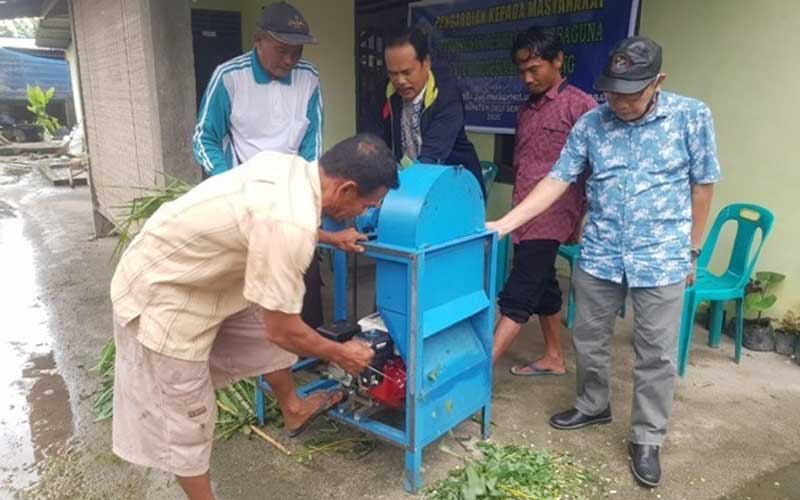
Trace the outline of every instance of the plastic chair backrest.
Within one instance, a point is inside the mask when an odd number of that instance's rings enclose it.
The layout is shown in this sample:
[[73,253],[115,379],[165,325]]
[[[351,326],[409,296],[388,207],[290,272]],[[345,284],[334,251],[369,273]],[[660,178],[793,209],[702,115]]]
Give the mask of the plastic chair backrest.
[[[743,287],[747,284],[767,236],[770,232],[774,221],[774,215],[766,208],[752,204],[732,204],[723,208],[717,216],[705,243],[697,264],[699,269],[705,269],[710,261],[722,228],[727,221],[736,221],[737,228],[730,259],[726,273],[739,277],[738,287]],[[761,240],[752,257],[748,259],[757,229],[761,229]]]
[[489,193],[490,189],[493,184],[495,180],[499,170],[497,165],[491,162],[487,161],[480,161],[481,168],[485,187],[487,194]]

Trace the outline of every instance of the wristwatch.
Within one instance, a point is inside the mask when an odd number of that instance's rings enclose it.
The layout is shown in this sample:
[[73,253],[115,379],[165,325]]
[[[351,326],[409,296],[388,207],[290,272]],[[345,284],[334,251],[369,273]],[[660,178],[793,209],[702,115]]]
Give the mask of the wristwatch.
[[695,261],[701,254],[702,250],[699,248],[692,248],[690,252],[692,262],[693,261]]

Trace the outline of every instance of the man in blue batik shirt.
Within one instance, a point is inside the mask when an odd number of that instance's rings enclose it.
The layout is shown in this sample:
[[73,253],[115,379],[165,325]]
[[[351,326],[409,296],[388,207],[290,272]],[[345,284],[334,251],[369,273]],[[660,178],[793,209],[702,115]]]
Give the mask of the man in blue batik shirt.
[[699,252],[715,184],[721,177],[709,107],[697,100],[662,91],[661,46],[646,38],[634,37],[622,41],[612,50],[607,67],[595,82],[595,89],[604,92],[608,102],[582,116],[575,125],[553,170],[523,201],[501,219],[486,226],[505,235],[546,210],[584,172],[589,174],[587,182],[588,216],[583,234],[581,258],[573,277],[577,315],[573,334],[577,363],[577,399],[573,409],[551,416],[550,425],[558,429],[569,430],[612,421],[609,402],[610,344],[616,314],[629,292],[634,310],[634,393],[629,450],[633,475],[642,486],[655,487],[662,478],[658,452],[665,438],[674,394],[675,358],[685,284],[694,280],[694,262]]

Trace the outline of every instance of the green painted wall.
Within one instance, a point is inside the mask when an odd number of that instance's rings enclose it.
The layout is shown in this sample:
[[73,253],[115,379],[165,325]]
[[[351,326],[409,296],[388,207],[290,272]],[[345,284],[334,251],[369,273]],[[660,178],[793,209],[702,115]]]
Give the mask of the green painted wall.
[[[718,150],[723,170],[723,180],[717,185],[712,215],[729,203],[752,202],[768,207],[776,216],[775,226],[757,266],[759,270],[777,271],[787,275],[787,279],[779,290],[779,300],[771,316],[781,314],[785,309],[800,307],[800,227],[797,218],[800,189],[800,166],[798,162],[798,140],[800,129],[796,122],[800,104],[800,67],[797,63],[797,51],[800,46],[800,32],[797,21],[800,17],[800,2],[793,0],[774,0],[755,2],[747,0],[645,0],[640,32],[658,41],[664,48],[664,71],[669,75],[664,87],[670,90],[699,98],[710,106],[715,120]],[[727,234],[722,243],[729,249],[732,234]],[[721,266],[728,254],[715,259],[717,267]]]

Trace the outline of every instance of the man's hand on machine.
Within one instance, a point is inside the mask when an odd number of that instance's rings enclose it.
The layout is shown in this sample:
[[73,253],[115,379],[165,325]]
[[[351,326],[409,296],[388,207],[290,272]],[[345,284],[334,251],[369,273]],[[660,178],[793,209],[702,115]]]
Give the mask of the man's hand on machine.
[[356,339],[341,343],[332,341],[325,338],[316,331],[303,322],[299,314],[290,314],[264,309],[264,328],[266,339],[280,347],[299,356],[312,356],[333,362],[348,372],[356,376],[366,369],[373,358],[374,352],[368,343]]
[[485,226],[487,231],[493,231],[498,233],[498,238],[502,238],[511,231],[504,225],[502,220],[497,221],[486,221]]
[[351,340],[341,344],[339,353],[332,361],[350,374],[356,376],[365,370],[372,360],[375,353],[368,344],[359,340]]
[[328,244],[346,252],[363,253],[365,248],[357,243],[361,241],[365,241],[369,238],[353,228],[349,228],[337,232],[319,231],[319,242]]

